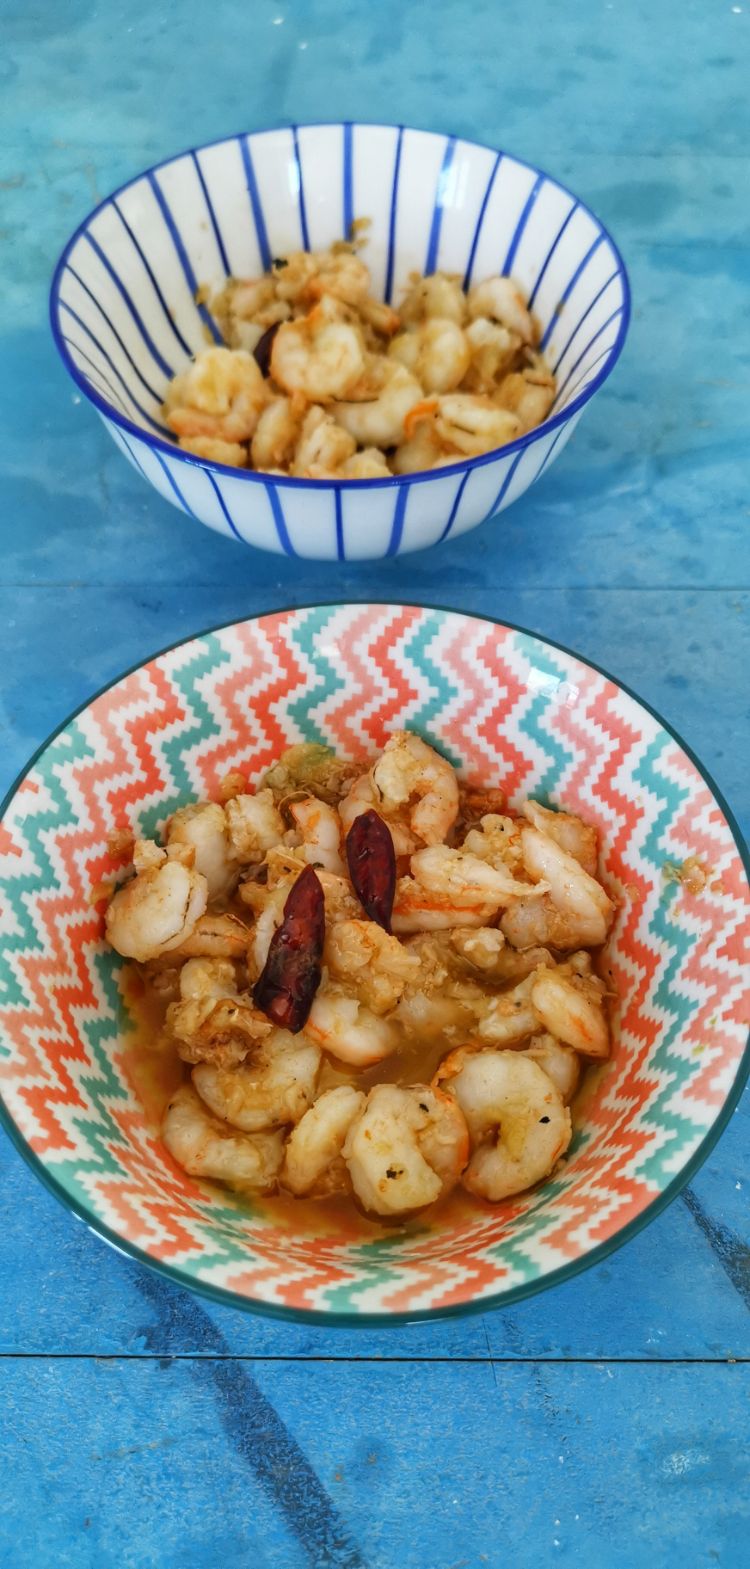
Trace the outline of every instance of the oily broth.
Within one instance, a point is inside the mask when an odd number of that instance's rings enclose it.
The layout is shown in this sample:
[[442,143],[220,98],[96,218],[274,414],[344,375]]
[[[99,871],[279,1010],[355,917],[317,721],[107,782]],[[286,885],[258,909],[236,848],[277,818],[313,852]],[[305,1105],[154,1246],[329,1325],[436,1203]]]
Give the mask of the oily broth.
[[[164,1027],[169,995],[155,991],[136,965],[126,963],[121,973],[120,988],[130,1022],[121,1057],[123,1069],[153,1128],[160,1128],[167,1104],[179,1085],[190,1078],[190,1066],[182,1061]],[[283,1236],[334,1240],[351,1237],[353,1223],[360,1241],[381,1239],[394,1234],[409,1235],[424,1231],[424,1216],[375,1219],[363,1213],[352,1194],[320,1198],[299,1198],[283,1192],[271,1195],[245,1194],[220,1183],[200,1178],[199,1187],[225,1205],[228,1197],[237,1204],[239,1214],[262,1216]],[[430,1083],[441,1061],[462,1042],[454,1030],[408,1040],[388,1058],[356,1076],[356,1085],[366,1091],[377,1082]],[[486,1203],[457,1188],[429,1208],[429,1223],[453,1231],[469,1224],[478,1213],[501,1213],[504,1205]],[[601,1062],[583,1068],[580,1083],[570,1106],[577,1125],[609,1063]],[[339,1084],[352,1082],[352,1073],[323,1054],[318,1094]],[[247,909],[238,905],[237,912],[247,918]],[[505,1203],[510,1207],[518,1202],[512,1198]]]

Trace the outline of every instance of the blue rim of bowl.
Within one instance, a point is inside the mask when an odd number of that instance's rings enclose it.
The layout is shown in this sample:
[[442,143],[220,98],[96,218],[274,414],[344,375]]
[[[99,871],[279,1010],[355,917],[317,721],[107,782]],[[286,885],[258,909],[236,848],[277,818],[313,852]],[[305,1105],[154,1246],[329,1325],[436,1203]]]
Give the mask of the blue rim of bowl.
[[98,393],[75,364],[65,342],[58,319],[59,282],[72,249],[100,211],[135,183],[179,160],[227,142],[289,130],[355,127],[375,127],[394,131],[415,130],[427,135],[448,136],[453,134],[377,121],[311,121],[298,125],[285,124],[229,134],[178,152],[133,175],[101,200],[80,223],[64,247],[53,272],[49,296],[50,327],[57,351],[74,383],[102,416],[156,451],[172,457],[190,467],[242,481],[320,491],[327,486],[340,490],[385,489],[467,474],[503,456],[522,452],[546,435],[565,425],[583,409],[611,374],[622,352],[631,317],[631,293],[628,273],[620,251],[611,234],[592,209],[568,187],[542,169],[506,150],[455,136],[470,147],[512,159],[516,164],[538,174],[576,202],[580,211],[588,215],[611,247],[623,288],[623,308],[617,335],[604,363],[591,382],[564,409],[529,432],[489,452],[439,469],[377,479],[332,479],[324,481],[284,476],[274,476],[202,459],[143,429]]
[[[604,1243],[533,1281],[465,1303],[401,1313],[355,1313],[288,1307],[243,1296],[228,1289],[191,1277],[176,1266],[164,1264],[113,1231],[59,1183],[20,1132],[0,1092],[0,1125],[33,1173],[64,1207],[71,1211],[116,1251],[153,1270],[172,1283],[192,1290],[216,1304],[288,1322],[301,1322],[336,1328],[401,1327],[410,1323],[452,1319],[507,1307],[570,1280],[607,1258],[630,1240],[661,1214],[692,1180],[724,1132],[750,1075],[750,1029],[735,1077],[717,1117],[692,1156],[661,1193]],[[286,607],[220,623],[174,641],[132,665],[75,708],[38,747],[13,782],[0,805],[0,823],[26,776],[53,741],[97,699],[147,664],[186,645],[236,625],[273,615],[366,606],[411,609],[464,617],[521,634],[562,653],[597,672],[653,717],[691,760],[723,814],[750,885],[750,853],[728,803],[697,756],[659,712],[601,666],[566,645],[517,624],[445,606],[429,604],[393,604],[366,598]]]

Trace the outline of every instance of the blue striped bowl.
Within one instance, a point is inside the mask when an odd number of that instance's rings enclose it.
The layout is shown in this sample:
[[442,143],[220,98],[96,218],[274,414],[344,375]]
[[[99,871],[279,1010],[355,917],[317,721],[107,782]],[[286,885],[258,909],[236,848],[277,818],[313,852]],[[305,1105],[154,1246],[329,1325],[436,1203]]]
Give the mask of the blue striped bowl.
[[[54,272],[50,303],[53,334],[64,363],[129,461],[165,498],[214,530],[260,548],[299,557],[338,560],[373,559],[419,550],[467,531],[517,500],[562,451],[585,406],[612,370],[623,346],[630,314],[626,269],[611,238],[589,209],[554,179],[503,152],[444,135],[384,125],[331,123],[238,135],[179,155],[137,177],[99,205],[71,237]],[[376,295],[397,302],[411,270],[461,273],[467,285],[497,271],[513,276],[529,298],[543,331],[542,343],[560,382],[551,416],[538,428],[493,453],[427,473],[382,480],[314,481],[266,476],[198,459],[174,446],[159,412],[168,382],[194,352],[221,334],[207,307],[194,299],[199,284],[220,285],[226,275],[253,276],[269,267],[272,257],[300,247],[322,248],[347,233],[353,216],[371,219],[366,254]]]

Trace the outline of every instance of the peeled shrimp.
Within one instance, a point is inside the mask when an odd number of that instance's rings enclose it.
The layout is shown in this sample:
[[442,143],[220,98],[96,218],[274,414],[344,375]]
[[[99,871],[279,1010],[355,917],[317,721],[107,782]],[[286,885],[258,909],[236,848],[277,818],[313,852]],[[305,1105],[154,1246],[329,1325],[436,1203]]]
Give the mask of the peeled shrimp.
[[[496,911],[519,895],[533,893],[533,886],[514,878],[501,862],[499,866],[462,848],[455,849],[442,844],[436,844],[416,852],[411,858],[410,867],[414,878],[429,892],[438,894],[454,902],[456,907],[479,905]],[[545,891],[545,884],[538,884],[538,895]]]
[[216,437],[194,435],[192,436],[180,436],[178,444],[181,449],[207,461],[233,467],[243,468],[248,466],[247,450],[242,444],[221,439]]
[[471,358],[464,384],[466,390],[479,393],[490,393],[496,390],[499,378],[510,369],[522,344],[522,336],[483,316],[471,321],[465,332]]
[[493,401],[500,407],[512,412],[520,422],[521,433],[535,428],[543,422],[554,403],[556,392],[555,379],[546,368],[525,367],[521,372],[514,372],[505,376],[497,387]]
[[477,456],[502,446],[520,433],[521,425],[517,416],[506,409],[499,408],[490,397],[465,392],[454,392],[424,400],[411,410],[405,426],[406,439],[398,448],[394,458],[394,468],[397,473],[407,473],[437,466],[442,462],[455,462],[465,457]]
[[175,859],[169,859],[163,851],[161,862],[141,871],[114,894],[106,913],[106,935],[111,946],[123,956],[145,962],[180,946],[192,933],[207,904],[208,886],[204,876]]
[[362,1069],[373,1066],[391,1055],[401,1042],[401,1032],[393,1020],[378,1016],[338,985],[329,983],[323,985],[316,995],[305,1028],[307,1037],[338,1060]]
[[521,431],[521,422],[515,414],[476,394],[454,392],[439,398],[435,417],[435,431],[445,451],[455,451],[458,455],[476,456],[502,446],[516,437]]
[[457,1103],[437,1090],[420,1085],[404,1087],[393,1084],[378,1084],[370,1091],[365,1108],[348,1129],[343,1152],[356,1196],[367,1212],[393,1217],[407,1214],[429,1205],[450,1191],[459,1179],[467,1159],[469,1144],[466,1123]]
[[457,387],[469,368],[471,357],[470,347],[463,329],[452,319],[433,317],[409,331],[397,335],[389,344],[389,356],[404,365],[416,378],[427,393],[445,393]]
[[539,1064],[520,1052],[485,1050],[475,1052],[462,1049],[449,1055],[439,1070],[436,1082],[454,1097],[466,1117],[473,1151],[462,1180],[465,1187],[474,1195],[495,1202],[528,1189],[550,1173],[570,1142],[572,1131],[571,1116],[554,1084]]
[[271,789],[263,789],[254,794],[241,794],[226,803],[224,808],[232,853],[242,865],[261,861],[265,852],[281,841],[284,835],[284,823],[276,807]]
[[356,479],[385,478],[391,478],[391,471],[383,454],[374,446],[369,446],[360,451],[356,452],[341,465],[339,472],[341,477]]
[[531,825],[554,840],[566,853],[574,857],[591,877],[596,877],[598,861],[598,837],[596,828],[583,822],[579,817],[561,810],[550,810],[534,800],[528,800],[523,803],[522,812]]
[[326,295],[304,319],[282,323],[274,338],[271,354],[271,374],[274,380],[286,393],[302,393],[313,404],[346,398],[365,370],[366,353],[361,331],[354,323],[340,318],[335,302]]
[[177,375],[168,387],[164,407],[167,424],[180,437],[190,438],[201,437],[240,443],[249,439],[255,430],[260,413],[267,400],[268,392],[263,376],[253,356],[245,351],[217,346],[201,349],[186,370]]
[[190,1175],[224,1181],[239,1185],[250,1191],[267,1192],[275,1186],[283,1157],[283,1136],[279,1133],[249,1135],[233,1131],[210,1114],[191,1085],[183,1085],[177,1091],[167,1107],[162,1126],[163,1142],[175,1161]]
[[580,1058],[575,1050],[561,1043],[548,1033],[535,1035],[523,1051],[523,1055],[537,1062],[554,1084],[566,1105],[571,1101],[579,1083],[581,1068]]
[[399,308],[399,314],[404,325],[415,324],[435,317],[452,320],[460,326],[465,322],[467,315],[467,298],[462,289],[460,279],[456,276],[438,272],[415,281],[406,294]]
[[319,253],[295,252],[283,258],[283,265],[275,264],[274,275],[276,293],[279,298],[295,304],[317,300],[326,295],[352,306],[359,306],[367,299],[371,285],[370,273],[364,262],[352,251],[343,248]]
[[543,1026],[558,1039],[585,1056],[599,1059],[608,1057],[610,1048],[608,1024],[604,1007],[604,984],[590,973],[578,973],[572,964],[554,970],[542,971],[534,981],[532,993],[532,1006]]
[[364,1093],[346,1085],[340,1085],[324,1092],[301,1118],[287,1140],[284,1163],[280,1179],[281,1186],[297,1196],[325,1196],[349,1190],[347,1171],[341,1152],[351,1123],[364,1108],[366,1097]]
[[246,1132],[256,1132],[296,1123],[313,1102],[321,1057],[319,1049],[301,1036],[295,1036],[275,1028],[253,1051],[250,1058],[236,1068],[221,1068],[212,1063],[203,1063],[194,1068],[192,1078],[200,1097],[217,1117]]
[[[613,913],[613,904],[601,886],[582,866],[578,861],[547,834],[531,827],[525,827],[520,831],[524,866],[529,876],[537,883],[544,879],[553,907],[565,917],[573,938],[566,946],[597,946],[605,940]],[[507,928],[503,925],[504,934],[513,940]],[[536,936],[535,941],[544,941],[544,937]]]
[[325,961],[332,976],[353,988],[361,1001],[376,1014],[386,1013],[396,1005],[410,982],[416,982],[420,969],[419,958],[375,922],[362,919],[340,921],[328,929],[325,948]]
[[341,823],[336,809],[313,796],[306,799],[290,802],[288,809],[302,837],[302,851],[305,861],[340,876],[345,875],[346,869],[340,853],[341,833]]
[[317,274],[311,279],[307,292],[310,297],[315,298],[330,295],[348,305],[359,307],[367,300],[371,285],[370,273],[363,260],[351,251],[341,250],[319,254],[313,258],[318,264]]
[[355,780],[341,801],[339,807],[339,814],[343,829],[347,834],[357,817],[372,809],[378,811],[388,823],[397,857],[408,855],[416,848],[416,839],[405,824],[401,823],[393,814],[387,815],[379,791],[375,788],[370,772]]
[[519,336],[524,343],[531,344],[535,339],[534,325],[521,293],[509,278],[497,276],[487,279],[471,288],[468,297],[468,311],[472,320],[483,318],[498,323]]
[[171,1004],[167,1011],[166,1024],[175,1039],[179,1056],[190,1063],[209,1062],[220,1067],[234,1067],[270,1033],[271,1026],[266,1018],[253,1006],[251,998],[238,995],[235,969],[230,960],[194,958],[185,963],[180,975],[180,1000]]
[[318,405],[314,405],[307,412],[303,420],[289,472],[296,477],[323,477],[336,471],[338,466],[354,455],[356,447],[355,439],[338,423],[338,405],[335,418]]
[[207,879],[209,900],[226,895],[237,880],[239,869],[237,863],[232,856],[227,831],[227,823],[223,807],[212,801],[187,806],[174,813],[167,826],[166,843],[168,847],[178,844],[190,846],[194,852],[194,867]]
[[477,1031],[482,1041],[493,1046],[506,1047],[531,1035],[539,1029],[539,1016],[533,1007],[533,994],[538,972],[534,971],[513,988],[496,996],[485,997],[479,1012]]
[[371,356],[358,382],[352,384],[346,397],[351,400],[338,402],[334,410],[335,419],[354,439],[359,446],[373,446],[389,449],[403,440],[405,420],[410,411],[423,397],[422,387],[413,374],[403,365],[382,356]]
[[498,905],[495,900],[479,903],[476,895],[463,901],[454,894],[429,890],[413,877],[402,877],[397,880],[391,923],[393,931],[400,934],[431,933],[462,927],[485,927],[497,913]]
[[251,444],[252,467],[262,471],[283,468],[291,462],[299,439],[301,420],[304,409],[304,402],[298,409],[295,398],[277,397],[267,404],[260,416]]
[[413,835],[425,845],[442,844],[457,817],[459,800],[456,773],[451,764],[413,732],[401,731],[392,734],[371,772],[372,781],[380,801],[380,809],[386,818],[408,808],[408,822]]
[[250,934],[249,928],[236,915],[225,913],[212,915],[207,913],[197,921],[191,935],[177,949],[171,950],[169,957],[173,961],[191,958],[221,958],[237,960],[245,960]]

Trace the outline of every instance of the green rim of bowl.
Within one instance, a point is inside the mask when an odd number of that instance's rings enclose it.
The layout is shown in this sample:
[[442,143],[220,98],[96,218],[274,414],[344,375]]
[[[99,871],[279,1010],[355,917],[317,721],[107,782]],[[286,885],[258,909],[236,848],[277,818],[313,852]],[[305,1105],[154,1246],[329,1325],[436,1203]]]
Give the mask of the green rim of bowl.
[[[693,1155],[662,1192],[615,1235],[574,1260],[534,1280],[470,1302],[412,1312],[363,1314],[286,1307],[253,1299],[187,1275],[178,1267],[162,1263],[109,1228],[54,1177],[20,1132],[0,1092],[0,1124],[30,1169],[56,1199],[120,1254],[220,1306],[278,1320],[340,1328],[400,1327],[412,1323],[452,1319],[507,1307],[570,1280],[599,1263],[630,1241],[674,1201],[697,1173],[726,1128],[750,1075],[750,1029],[731,1089],[718,1115]],[[732,811],[714,781],[691,748],[655,708],[601,666],[562,643],[526,627],[494,617],[431,603],[415,604],[399,601],[399,607],[461,616],[520,633],[557,650],[596,671],[649,713],[690,758],[723,812],[750,886],[750,854]],[[146,656],[109,681],[67,715],[34,752],[8,789],[0,806],[0,822],[21,785],[43,753],[64,730],[97,699],[145,665],[193,641],[247,621],[317,609],[340,609],[352,605],[372,605],[394,608],[391,602],[365,598],[284,607],[222,622],[177,639]]]

